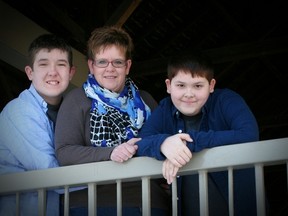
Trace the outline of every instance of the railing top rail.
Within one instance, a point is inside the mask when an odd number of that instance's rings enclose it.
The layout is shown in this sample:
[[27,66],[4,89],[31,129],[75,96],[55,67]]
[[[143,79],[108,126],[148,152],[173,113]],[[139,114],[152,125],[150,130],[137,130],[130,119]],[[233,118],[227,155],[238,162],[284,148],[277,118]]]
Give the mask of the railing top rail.
[[288,161],[288,138],[282,138],[278,139],[274,139],[262,141],[245,143],[218,147],[203,150],[198,154],[193,155],[193,160],[179,171],[182,175],[190,172],[209,169],[210,171],[223,170],[223,168],[233,167],[234,169],[241,168],[250,167],[254,164],[260,164],[262,163],[267,165],[270,164]]
[[[100,184],[114,183],[119,179],[125,181],[140,180],[142,176],[149,176],[155,178],[162,176],[162,162],[149,157],[133,158],[127,162],[123,163],[118,163],[110,161],[92,163],[33,171],[3,175],[0,176],[0,194],[28,190],[33,190],[41,188],[53,188],[62,187],[67,185],[72,186],[77,186],[84,185],[91,182],[96,182]],[[288,161],[288,138],[277,139],[241,144],[230,145],[206,149],[198,153],[194,153],[191,161],[178,172],[181,174],[195,172],[199,170],[215,170],[230,167],[239,168],[259,163],[268,164],[284,162]]]

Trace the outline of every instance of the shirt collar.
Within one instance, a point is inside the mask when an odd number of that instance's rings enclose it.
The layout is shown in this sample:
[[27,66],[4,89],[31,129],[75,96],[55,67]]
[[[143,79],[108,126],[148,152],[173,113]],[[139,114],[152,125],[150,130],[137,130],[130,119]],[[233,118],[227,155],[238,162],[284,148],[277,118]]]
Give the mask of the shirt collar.
[[41,106],[44,110],[46,112],[48,108],[47,107],[47,103],[40,95],[36,90],[33,84],[31,83],[29,90],[34,97],[35,97],[37,101]]

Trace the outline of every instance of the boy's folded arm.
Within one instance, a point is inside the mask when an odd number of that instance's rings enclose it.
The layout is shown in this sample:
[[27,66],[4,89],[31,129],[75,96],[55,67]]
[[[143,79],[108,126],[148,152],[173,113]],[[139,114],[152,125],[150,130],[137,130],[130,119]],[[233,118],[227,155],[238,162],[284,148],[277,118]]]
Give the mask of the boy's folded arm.
[[158,134],[156,135],[151,135],[146,137],[142,137],[142,138],[139,142],[135,143],[138,145],[138,149],[136,153],[136,156],[145,156],[152,157],[158,160],[165,160],[166,158],[164,154],[162,154],[160,149],[161,145],[167,137],[172,136],[169,134]]

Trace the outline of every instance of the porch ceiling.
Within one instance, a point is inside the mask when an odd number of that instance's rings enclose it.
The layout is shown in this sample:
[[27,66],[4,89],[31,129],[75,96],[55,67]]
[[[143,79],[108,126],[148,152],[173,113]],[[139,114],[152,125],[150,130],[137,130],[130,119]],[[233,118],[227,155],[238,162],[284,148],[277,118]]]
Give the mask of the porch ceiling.
[[166,95],[165,83],[167,59],[172,56],[190,52],[194,50],[200,50],[210,56],[215,63],[217,86],[230,88],[238,92],[244,97],[254,113],[259,123],[262,139],[284,137],[288,136],[287,78],[288,78],[286,65],[288,54],[288,18],[284,0],[277,0],[264,3],[264,1],[248,1],[208,0],[204,1],[182,0],[91,0],[84,1],[78,0],[21,1],[16,0],[2,0],[7,3],[48,31],[61,35],[71,42],[74,48],[85,54],[87,40],[93,28],[105,25],[119,25],[126,29],[132,36],[135,46],[135,50],[131,75],[139,87],[148,90],[158,101]]

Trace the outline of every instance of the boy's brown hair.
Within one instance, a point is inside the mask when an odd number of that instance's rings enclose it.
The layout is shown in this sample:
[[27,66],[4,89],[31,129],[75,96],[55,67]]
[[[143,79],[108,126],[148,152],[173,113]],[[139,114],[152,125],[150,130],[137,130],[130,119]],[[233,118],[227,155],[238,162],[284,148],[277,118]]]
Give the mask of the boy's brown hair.
[[43,49],[47,49],[49,52],[54,49],[58,49],[64,51],[62,52],[67,52],[68,58],[68,62],[71,68],[73,65],[73,53],[72,48],[67,42],[67,41],[60,37],[56,35],[52,34],[44,34],[39,36],[35,39],[33,41],[30,45],[28,51],[28,63],[33,69],[33,63],[34,65],[35,58],[38,52]]
[[197,76],[201,77],[205,77],[209,82],[214,78],[214,70],[212,64],[209,59],[209,58],[205,56],[202,54],[192,54],[190,55],[183,55],[178,57],[174,57],[169,60],[167,70],[167,75],[169,80],[171,80],[177,75],[179,71],[182,71],[186,73],[190,73],[193,77],[197,77]]

